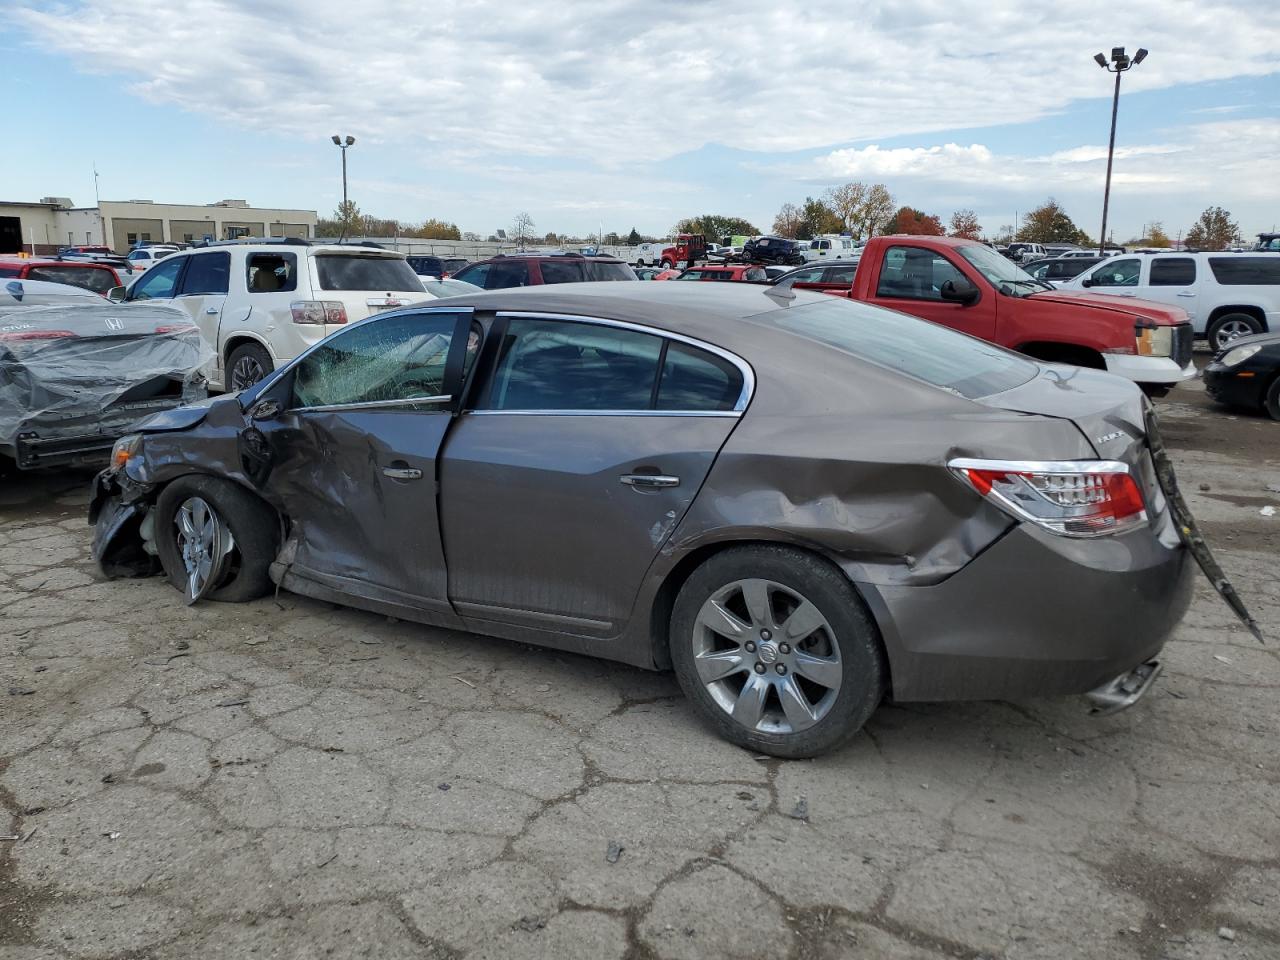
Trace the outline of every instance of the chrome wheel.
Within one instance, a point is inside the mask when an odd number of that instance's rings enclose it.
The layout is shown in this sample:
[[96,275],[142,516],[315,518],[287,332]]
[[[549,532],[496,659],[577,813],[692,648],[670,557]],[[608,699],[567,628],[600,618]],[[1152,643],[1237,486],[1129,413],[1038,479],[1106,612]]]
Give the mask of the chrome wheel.
[[227,560],[234,548],[234,541],[229,528],[207,501],[200,497],[190,497],[181,503],[175,515],[175,521],[178,551],[185,571],[185,595],[189,604],[201,598],[219,583],[226,568]]
[[265,377],[266,372],[260,362],[253,355],[246,354],[237,359],[231,370],[230,381],[230,390],[235,391],[243,390],[254,385]]
[[695,621],[692,640],[695,666],[699,679],[717,705],[739,724],[753,731],[774,734],[794,733],[814,726],[831,710],[839,692],[843,674],[839,645],[832,628],[817,606],[793,589],[768,579],[745,579],[732,582],[713,593],[701,607]]
[[1220,350],[1232,341],[1238,338],[1251,335],[1255,333],[1254,327],[1247,321],[1243,319],[1229,319],[1220,324],[1217,330],[1215,348]]

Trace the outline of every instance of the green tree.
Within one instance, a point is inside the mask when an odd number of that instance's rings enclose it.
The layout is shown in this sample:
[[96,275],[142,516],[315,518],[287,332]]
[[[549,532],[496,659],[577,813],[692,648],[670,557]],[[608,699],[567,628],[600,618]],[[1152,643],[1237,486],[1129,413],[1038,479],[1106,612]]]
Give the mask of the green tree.
[[1232,245],[1239,233],[1238,224],[1231,220],[1231,213],[1220,207],[1211,207],[1204,210],[1196,222],[1187,232],[1185,238],[1186,245],[1195,249],[1213,251],[1226,249]]
[[1016,240],[1024,242],[1047,243],[1072,243],[1084,246],[1091,244],[1088,235],[1074,224],[1063,208],[1054,198],[1050,197],[1046,202],[1028,213],[1016,235]]
[[865,183],[853,181],[828,190],[825,196],[826,202],[839,219],[843,230],[852,233],[862,220],[870,189]]
[[896,213],[887,230],[888,233],[930,236],[943,236],[946,232],[938,216],[925,214],[924,212],[914,208],[903,206]]
[[673,234],[683,233],[702,234],[711,242],[719,242],[723,237],[737,235],[755,236],[760,234],[760,230],[748,221],[741,218],[722,215],[707,214],[680,220],[673,228]]
[[643,238],[634,227],[630,231],[626,239],[626,243],[629,245],[635,245],[643,242]]
[[976,215],[972,209],[962,209],[954,212],[950,221],[950,235],[954,237],[975,240],[981,239],[982,231]]
[[808,240],[823,234],[838,233],[843,227],[838,214],[821,198],[806,197],[801,212],[800,222],[795,237],[800,240]]
[[352,234],[363,232],[363,225],[365,218],[355,201],[348,200],[339,203],[331,218],[322,218],[317,220],[315,231],[317,237],[338,237],[345,233]]

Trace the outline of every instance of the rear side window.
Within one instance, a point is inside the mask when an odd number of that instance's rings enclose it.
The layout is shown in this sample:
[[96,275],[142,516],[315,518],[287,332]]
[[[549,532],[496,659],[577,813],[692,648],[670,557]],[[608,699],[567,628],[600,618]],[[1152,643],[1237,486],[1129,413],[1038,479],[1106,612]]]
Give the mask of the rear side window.
[[830,301],[775,310],[750,318],[836,349],[853,356],[972,399],[1002,392],[1030,381],[1040,371],[1037,365],[997,346],[955,332],[947,328],[892,311],[830,297]]
[[796,270],[785,275],[785,279],[791,279],[797,283],[812,283],[821,282],[825,268],[819,267],[812,268]]
[[1209,265],[1217,281],[1224,285],[1273,285],[1280,284],[1280,257],[1272,256],[1234,256],[1230,257],[1209,257]]
[[735,364],[710,352],[671,340],[668,345],[659,384],[656,406],[658,410],[700,411],[732,411],[743,390],[743,375]]
[[855,275],[857,270],[856,266],[831,268],[826,275],[825,282],[848,284],[852,284]]
[[17,277],[21,274],[19,268],[6,266],[0,266],[0,277]]
[[431,256],[408,256],[407,261],[416,274],[434,276],[438,278],[445,269],[444,263],[440,258]]
[[1196,266],[1194,258],[1167,258],[1153,259],[1151,264],[1149,285],[1154,286],[1186,286],[1194,283],[1196,279]]
[[339,291],[416,291],[421,289],[421,282],[405,260],[396,257],[364,256],[352,254],[316,254],[313,259],[320,289]]
[[633,411],[650,409],[663,339],[641,332],[588,323],[520,318],[511,318],[501,348],[488,399],[489,410],[598,411]]
[[548,284],[572,282],[580,282],[585,279],[581,262],[543,260],[540,264],[542,280],[544,284]]
[[269,293],[297,290],[297,256],[292,253],[255,253],[248,256],[246,262],[246,288],[251,293]]
[[587,279],[593,281],[627,281],[636,279],[633,271],[627,264],[593,261],[586,261],[586,267]]
[[116,285],[111,273],[107,270],[90,267],[33,267],[28,274],[28,279],[67,284],[86,289],[99,294],[104,294]]
[[214,294],[224,294],[228,292],[228,282],[230,270],[230,254],[225,252],[192,254],[188,268],[183,278],[181,295]]

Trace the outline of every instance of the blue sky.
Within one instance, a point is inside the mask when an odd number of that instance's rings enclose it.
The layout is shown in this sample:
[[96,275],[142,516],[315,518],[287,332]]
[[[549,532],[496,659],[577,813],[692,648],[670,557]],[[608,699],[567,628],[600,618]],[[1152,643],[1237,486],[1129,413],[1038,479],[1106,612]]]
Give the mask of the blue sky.
[[839,4],[817,18],[761,0],[693,5],[667,0],[642,5],[606,0],[583,4],[457,0],[444,13],[399,0],[365,3],[261,1],[251,5],[207,0],[163,6],[96,0],[91,3],[8,3],[0,20],[0,70],[10,94],[5,120],[22,131],[0,159],[0,200],[69,196],[80,206],[93,203],[92,165],[96,160],[103,198],[202,203],[237,197],[257,205],[332,210],[340,198],[339,158],[329,134],[350,133],[359,139],[349,155],[352,196],[366,213],[414,222],[433,215],[485,235],[528,210],[540,231],[639,230],[662,235],[679,217],[712,211],[743,216],[767,230],[779,207],[849,179],[885,183],[898,201],[947,218],[958,207],[972,208],[991,232],[1052,194],[1090,234],[1098,231],[1111,86],[1091,55],[1119,44],[1153,51],[1124,81],[1110,222],[1122,240],[1156,219],[1175,237],[1209,204],[1229,208],[1246,236],[1280,222],[1280,97],[1280,4],[1230,0],[1129,0],[1120,36],[1112,3],[1074,0],[1066,23],[1060,1],[908,0]]

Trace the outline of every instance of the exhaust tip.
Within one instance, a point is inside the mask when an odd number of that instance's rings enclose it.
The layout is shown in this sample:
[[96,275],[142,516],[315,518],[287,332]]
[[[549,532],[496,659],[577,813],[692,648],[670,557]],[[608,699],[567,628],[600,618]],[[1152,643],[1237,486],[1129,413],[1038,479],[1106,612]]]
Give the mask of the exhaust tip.
[[1105,683],[1084,695],[1090,706],[1090,715],[1099,717],[1113,714],[1128,708],[1144,697],[1164,667],[1159,661],[1151,660]]

